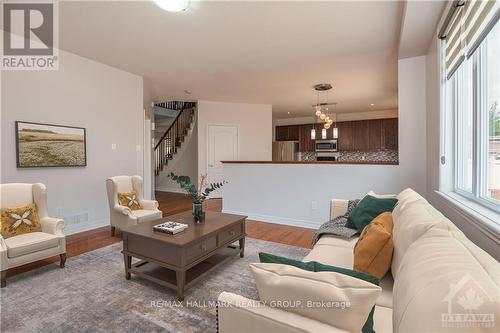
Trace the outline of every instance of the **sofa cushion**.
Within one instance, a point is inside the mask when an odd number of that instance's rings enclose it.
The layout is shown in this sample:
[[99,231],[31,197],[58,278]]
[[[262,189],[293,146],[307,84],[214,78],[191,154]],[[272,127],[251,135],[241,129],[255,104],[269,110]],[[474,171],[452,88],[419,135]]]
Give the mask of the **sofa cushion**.
[[2,208],[0,211],[0,221],[1,227],[0,231],[3,238],[7,238],[33,232],[38,232],[42,230],[36,206],[35,204],[29,204],[21,207],[9,208]]
[[375,307],[374,316],[374,324],[373,328],[376,333],[393,333],[392,324],[392,309],[390,308],[376,305]]
[[398,200],[394,198],[376,198],[370,195],[366,195],[359,203],[351,212],[348,217],[348,221],[346,226],[350,228],[355,228],[361,232],[373,219],[379,215],[384,212],[391,212],[394,208]]
[[349,269],[353,269],[353,249],[349,247],[342,247],[330,245],[320,244],[316,244],[306,257],[304,257],[302,261],[306,262],[311,261],[319,262],[326,265],[330,265]]
[[376,217],[369,225],[364,228],[354,249],[354,270],[366,273],[381,279],[389,271],[391,264],[393,248],[392,235],[393,224],[392,219],[392,214],[389,212],[385,212]]
[[[456,238],[457,234],[454,229],[431,228],[408,248],[394,283],[393,311],[394,315],[394,331],[405,332],[423,332],[442,331],[447,332],[468,331],[494,332],[498,331],[498,321],[500,317],[500,282],[498,273],[492,275],[484,269],[471,250],[462,243],[463,239]],[[483,251],[483,263],[489,262],[497,268],[490,268],[499,272],[500,264]],[[461,325],[481,325],[479,326],[461,327]],[[497,322],[490,322],[493,317]],[[481,315],[475,318],[477,314]]]
[[427,208],[430,206],[426,201],[417,200],[415,201],[407,201],[404,208],[396,207],[398,211],[396,215],[393,211],[393,220],[394,224],[393,231],[393,237],[394,249],[391,267],[393,276],[397,277],[402,261],[408,248],[412,244],[429,230],[433,228],[449,229],[455,227],[446,218],[431,214]]
[[5,242],[7,249],[7,255],[9,258],[13,258],[59,246],[59,238],[56,236],[51,234],[40,232],[31,232],[33,233],[28,233],[6,239],[5,238]]
[[287,265],[275,264],[255,263],[249,265],[255,278],[260,299],[268,304],[273,304],[288,311],[300,314],[348,331],[360,332],[371,311],[380,292],[380,287],[369,282],[337,272],[311,272]]

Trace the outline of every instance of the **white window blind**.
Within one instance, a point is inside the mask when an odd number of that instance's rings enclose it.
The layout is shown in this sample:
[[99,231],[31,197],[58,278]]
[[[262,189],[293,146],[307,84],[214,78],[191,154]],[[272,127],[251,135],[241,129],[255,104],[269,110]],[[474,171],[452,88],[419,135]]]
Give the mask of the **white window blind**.
[[474,52],[488,33],[499,19],[500,15],[500,2],[493,0],[488,1],[484,0],[468,0],[464,1],[456,1],[450,19],[444,29],[444,35],[439,37],[446,39],[445,52],[445,62],[447,79],[449,79],[457,69],[465,58],[469,58]]

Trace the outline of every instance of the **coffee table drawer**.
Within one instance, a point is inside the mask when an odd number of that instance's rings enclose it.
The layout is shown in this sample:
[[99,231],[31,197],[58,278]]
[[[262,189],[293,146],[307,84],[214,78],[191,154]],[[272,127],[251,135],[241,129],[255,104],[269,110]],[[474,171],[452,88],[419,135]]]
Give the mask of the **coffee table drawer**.
[[243,234],[243,227],[242,223],[222,231],[218,233],[218,245],[222,244]]
[[188,262],[191,262],[192,260],[196,259],[213,250],[218,247],[217,246],[217,241],[215,236],[213,236],[202,241],[194,244],[186,248],[186,257]]

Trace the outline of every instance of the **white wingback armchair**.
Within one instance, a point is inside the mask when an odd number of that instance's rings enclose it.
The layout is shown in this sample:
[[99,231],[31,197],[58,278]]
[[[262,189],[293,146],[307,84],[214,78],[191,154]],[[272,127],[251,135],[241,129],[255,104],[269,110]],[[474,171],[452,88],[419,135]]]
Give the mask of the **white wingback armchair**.
[[66,239],[63,233],[64,223],[62,219],[48,217],[47,202],[47,193],[45,185],[40,183],[33,184],[19,183],[12,183],[8,184],[0,184],[0,208],[11,208],[20,207],[35,203],[39,217],[42,230],[41,232],[33,232],[10,237],[5,239],[0,236],[0,257],[1,287],[6,287],[6,275],[7,269],[19,266],[58,255],[60,256],[60,267],[63,268],[66,260]]
[[[159,206],[157,201],[153,200],[147,200],[143,198],[143,181],[141,176],[115,176],[107,179],[106,183],[110,212],[111,235],[114,236],[116,228],[122,229],[125,227],[137,224],[143,222],[162,218],[162,212],[158,208]],[[132,210],[125,206],[120,205],[118,198],[118,193],[130,192],[135,191],[139,203],[143,209],[137,210]]]

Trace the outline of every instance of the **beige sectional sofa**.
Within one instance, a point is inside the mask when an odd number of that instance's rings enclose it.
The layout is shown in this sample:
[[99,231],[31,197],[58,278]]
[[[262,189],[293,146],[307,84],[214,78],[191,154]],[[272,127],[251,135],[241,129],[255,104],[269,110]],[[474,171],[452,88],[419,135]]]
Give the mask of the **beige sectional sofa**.
[[[379,333],[388,332],[498,332],[500,328],[500,263],[470,241],[451,221],[446,218],[415,191],[407,189],[397,195],[398,203],[393,212],[394,227],[393,232],[394,249],[391,270],[380,282],[382,291],[376,303],[374,318],[374,330]],[[219,297],[220,305],[218,311],[219,332],[342,332],[341,329],[281,308],[271,308],[255,300],[249,300],[239,295],[223,292]],[[331,236],[323,236],[303,261],[316,261],[324,264],[353,269],[353,249],[357,239],[347,241]],[[335,217],[344,213],[346,208],[345,201],[339,200],[332,200],[331,216]]]

